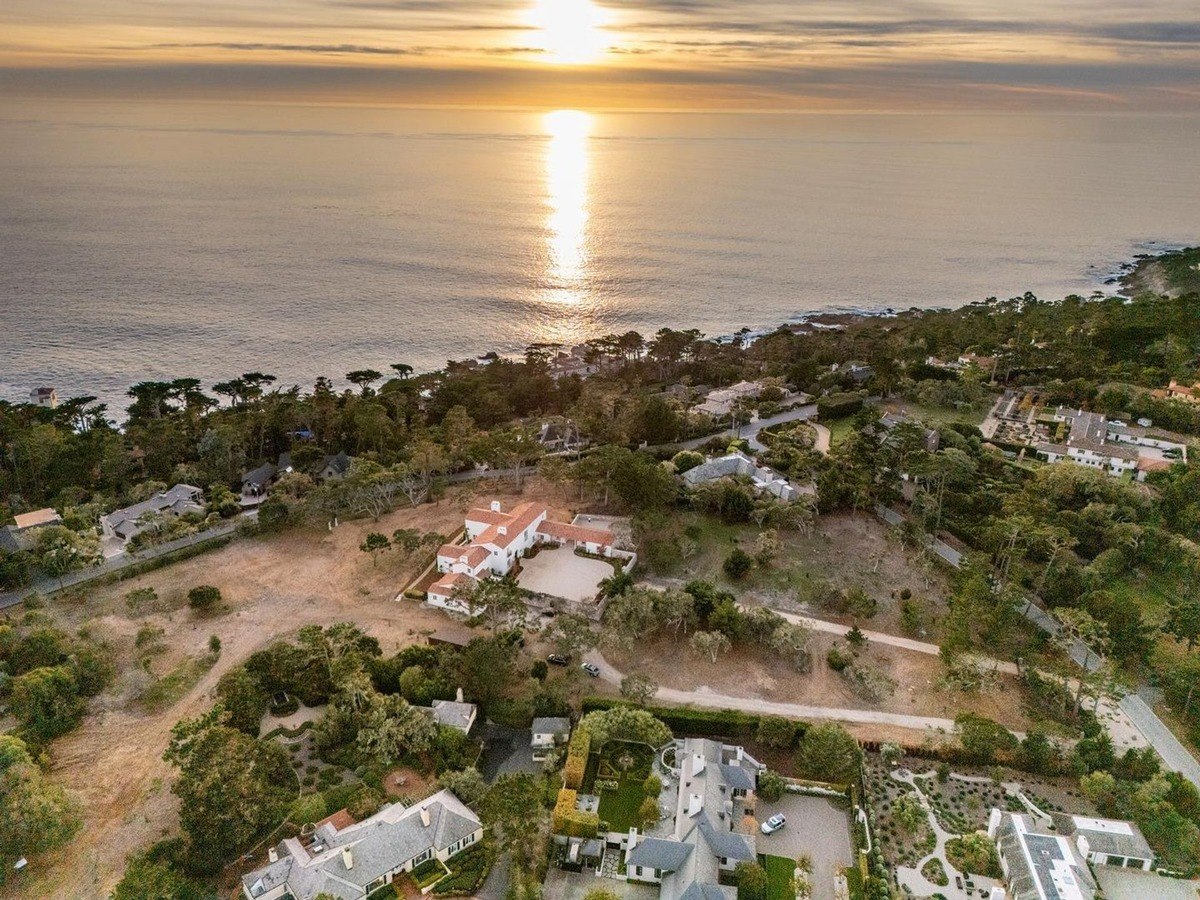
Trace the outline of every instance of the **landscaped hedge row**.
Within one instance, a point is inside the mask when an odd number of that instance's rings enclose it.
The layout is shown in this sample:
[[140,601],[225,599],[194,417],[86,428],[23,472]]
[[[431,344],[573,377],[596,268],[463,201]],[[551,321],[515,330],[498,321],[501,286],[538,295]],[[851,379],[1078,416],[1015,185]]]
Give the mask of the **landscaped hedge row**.
[[478,845],[459,854],[447,863],[453,873],[437,883],[432,890],[432,894],[444,896],[462,896],[473,895],[483,882],[491,866],[491,853],[482,845]]
[[[665,724],[678,736],[715,737],[756,739],[762,718],[775,718],[733,710],[680,707],[649,706],[644,708]],[[593,696],[584,698],[582,708],[583,713],[615,707],[632,705],[625,701]],[[802,738],[807,728],[807,723],[797,722],[797,739]]]
[[577,791],[569,788],[563,788],[559,793],[552,815],[552,829],[554,833],[572,837],[591,838],[596,836],[599,825],[599,818],[597,814],[576,809],[578,795]]
[[567,757],[564,766],[564,782],[567,788],[577,790],[581,789],[586,769],[588,756],[590,751],[590,735],[585,729],[576,729],[570,740]]

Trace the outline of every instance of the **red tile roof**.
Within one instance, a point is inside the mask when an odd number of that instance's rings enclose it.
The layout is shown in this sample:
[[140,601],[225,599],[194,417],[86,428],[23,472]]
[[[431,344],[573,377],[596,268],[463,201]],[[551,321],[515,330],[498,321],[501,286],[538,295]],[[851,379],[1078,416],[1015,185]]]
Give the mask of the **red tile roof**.
[[324,825],[329,824],[333,826],[335,830],[340,831],[355,824],[356,820],[350,815],[347,809],[342,809],[327,817],[314,825],[319,828]]
[[477,583],[476,579],[466,573],[446,573],[428,589],[430,593],[434,593],[443,596],[451,596],[459,586],[469,586]]
[[587,543],[594,543],[604,546],[612,546],[615,542],[615,537],[612,532],[606,530],[588,528],[571,524],[547,520],[538,525],[538,533],[553,537]]

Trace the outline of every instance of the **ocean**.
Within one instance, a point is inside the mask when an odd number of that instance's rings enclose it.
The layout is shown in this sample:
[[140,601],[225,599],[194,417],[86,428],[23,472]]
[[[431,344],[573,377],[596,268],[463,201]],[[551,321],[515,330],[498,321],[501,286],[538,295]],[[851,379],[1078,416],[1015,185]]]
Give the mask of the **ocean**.
[[1111,289],[1103,283],[1132,255],[1200,240],[1200,119],[1160,116],[654,114],[87,103],[4,101],[0,111],[0,398],[22,400],[35,385],[55,385],[62,395],[94,394],[123,411],[127,386],[139,380],[195,376],[208,384],[247,371],[268,371],[288,385],[403,361],[423,370],[487,351],[514,352],[535,341],[575,342],[609,332],[695,326],[710,336],[769,326],[821,310],[950,306],[1031,291],[1046,298]]

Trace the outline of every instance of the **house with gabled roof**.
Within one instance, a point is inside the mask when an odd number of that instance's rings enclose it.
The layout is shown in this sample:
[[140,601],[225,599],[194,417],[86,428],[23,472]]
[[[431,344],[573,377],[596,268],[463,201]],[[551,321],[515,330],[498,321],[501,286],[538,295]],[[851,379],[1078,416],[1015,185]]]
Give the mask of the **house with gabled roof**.
[[180,516],[190,513],[202,514],[204,510],[202,499],[203,493],[200,488],[184,484],[178,484],[165,491],[157,494],[149,499],[125,508],[113,511],[100,519],[103,537],[127,542],[138,534],[148,529],[156,516]]
[[676,749],[678,791],[671,832],[663,837],[631,834],[625,860],[629,879],[660,884],[660,900],[736,900],[736,888],[719,883],[723,873],[731,873],[739,863],[757,860],[754,828],[742,829],[753,806],[758,774],[764,767],[741,748],[706,739],[687,738]]
[[484,829],[477,815],[448,790],[441,790],[425,800],[407,807],[400,803],[389,805],[362,822],[354,823],[341,813],[320,822],[310,838],[288,838],[269,851],[269,864],[242,877],[243,894],[249,900],[279,900],[288,896],[297,900],[312,900],[324,892],[342,900],[359,900],[391,882],[397,877],[434,858],[444,862],[481,840]]

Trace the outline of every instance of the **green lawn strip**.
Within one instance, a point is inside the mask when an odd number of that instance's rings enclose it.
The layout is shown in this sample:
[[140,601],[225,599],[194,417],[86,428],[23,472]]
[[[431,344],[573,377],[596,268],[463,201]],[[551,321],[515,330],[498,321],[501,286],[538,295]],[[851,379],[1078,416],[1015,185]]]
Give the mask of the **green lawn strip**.
[[643,791],[643,778],[620,778],[618,790],[605,789],[600,791],[599,818],[606,823],[611,831],[628,831],[629,828],[641,825],[638,813],[645,795]]
[[767,873],[768,881],[767,900],[794,900],[795,896],[792,883],[796,864],[795,860],[775,855],[759,854],[758,859],[759,863]]

